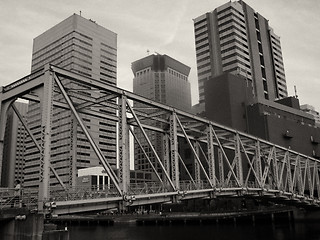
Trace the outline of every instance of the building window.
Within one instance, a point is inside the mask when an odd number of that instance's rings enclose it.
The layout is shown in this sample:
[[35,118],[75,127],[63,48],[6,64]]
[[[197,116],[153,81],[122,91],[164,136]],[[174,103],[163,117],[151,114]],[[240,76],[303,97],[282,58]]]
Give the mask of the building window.
[[261,67],[262,77],[264,79],[266,79],[266,75],[265,68],[263,67]]
[[264,59],[263,55],[260,55],[260,62],[262,66],[265,66]]
[[263,54],[263,51],[261,43],[258,43],[258,45],[259,53]]
[[264,91],[268,91],[267,82],[266,80],[263,80],[263,85]]
[[259,24],[258,19],[255,18],[255,25],[257,30],[259,30]]

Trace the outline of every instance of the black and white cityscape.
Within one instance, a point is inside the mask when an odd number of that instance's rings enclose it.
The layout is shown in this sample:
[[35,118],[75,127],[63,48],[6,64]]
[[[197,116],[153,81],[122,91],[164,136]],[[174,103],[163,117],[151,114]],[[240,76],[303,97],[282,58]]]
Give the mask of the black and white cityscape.
[[[67,3],[64,12],[71,8],[78,12],[61,17],[50,3],[46,6],[31,1],[29,6],[0,3],[16,13],[24,12],[20,24],[33,33],[30,23],[34,17],[31,8],[45,11],[52,6],[52,15],[45,16],[39,12],[39,20],[44,18],[43,31],[35,33],[28,61],[22,56],[3,57],[0,98],[0,235],[5,239],[87,239],[94,236],[98,239],[172,239],[194,239],[198,238],[227,239],[318,239],[320,235],[316,225],[320,218],[320,120],[317,97],[319,87],[314,69],[308,70],[320,61],[314,57],[319,51],[318,42],[306,49],[312,34],[316,37],[319,33],[302,23],[303,17],[319,16],[315,13],[320,4],[314,0],[304,4],[294,0],[289,7],[285,1],[218,1],[193,4],[189,1],[148,3],[121,9],[122,3],[110,3],[111,8],[102,15],[97,6]],[[4,27],[2,46],[6,55],[12,48],[21,49],[22,45],[10,47],[18,37]],[[24,65],[29,66],[29,72],[17,77]],[[295,29],[290,20],[301,15]],[[294,59],[293,51],[305,59]],[[299,40],[300,46],[289,48]],[[124,29],[134,33],[130,38]],[[77,10],[82,5],[89,10]],[[116,20],[122,34],[118,34]],[[197,14],[185,20],[190,13]]]

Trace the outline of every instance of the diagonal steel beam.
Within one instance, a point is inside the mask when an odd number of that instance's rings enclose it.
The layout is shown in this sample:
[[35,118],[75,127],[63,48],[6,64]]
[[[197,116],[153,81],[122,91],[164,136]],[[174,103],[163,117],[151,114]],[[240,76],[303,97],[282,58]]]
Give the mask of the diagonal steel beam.
[[[227,175],[227,178],[225,182],[225,186],[228,186],[229,181],[231,180],[232,173],[230,170]],[[232,162],[231,166],[233,170],[234,169],[236,165],[237,161],[237,157],[235,155],[232,161]]]
[[213,188],[212,182],[211,181],[203,166],[199,157],[196,151],[192,145],[192,144],[183,126],[180,121],[180,120],[175,112],[172,113],[175,115],[177,122],[179,125],[183,133],[185,138],[187,141],[189,145],[189,146],[193,152],[194,156],[195,156],[197,161],[201,168],[201,169],[203,172],[210,185],[211,188]]
[[251,171],[253,172],[254,176],[256,179],[260,187],[261,187],[261,184],[260,179],[259,179],[255,170],[252,163],[254,159],[254,156],[252,161],[251,161],[243,144],[240,138],[240,147],[242,148],[249,165],[249,167],[250,167],[248,172],[247,175],[245,182],[245,186],[247,186]]
[[87,102],[77,105],[76,109],[79,110],[83,108],[89,107],[93,105],[99,104],[104,101],[108,101],[109,100],[117,97],[117,95],[113,94],[107,96],[103,96],[93,101],[95,102]]
[[311,168],[311,164],[309,158],[307,162],[308,164],[309,165],[305,167],[307,167],[307,177],[310,194],[310,196],[313,192],[313,188],[314,188],[312,183]]
[[96,144],[93,139],[91,135],[87,129],[81,118],[73,104],[71,100],[61,83],[60,80],[55,73],[53,73],[54,77],[54,79],[57,85],[68,104],[71,110],[79,124],[83,132],[86,136],[89,142],[95,153],[99,159],[104,168],[107,172],[113,183],[117,189],[120,194],[123,194],[119,185],[119,181],[116,175],[112,169],[109,163],[105,158],[100,149]]
[[[99,112],[93,110],[87,109],[82,109],[78,110],[79,113],[89,115],[97,118],[114,121],[118,121],[118,117],[116,116],[109,115],[103,114]],[[30,94],[26,94],[26,95],[19,97],[26,100],[37,102],[40,102],[40,98],[37,96],[35,96]],[[69,108],[68,104],[54,100],[53,101],[53,106],[56,107],[63,109],[69,110]]]
[[262,187],[264,186],[266,181],[267,177],[271,164],[271,162],[274,150],[274,147],[272,147],[272,148],[269,152],[268,157],[266,163],[266,167],[265,165],[264,171],[262,177]]
[[163,183],[163,182],[157,171],[152,163],[152,162],[149,157],[145,150],[144,149],[142,145],[134,132],[130,126],[129,129],[129,130],[133,136],[135,140],[138,144],[143,153],[147,159],[150,165],[160,182]]
[[184,162],[179,153],[178,152],[178,157],[182,165],[186,171],[190,179],[194,185],[196,187],[197,187],[195,182],[191,174],[187,168]]
[[286,163],[286,160],[288,152],[286,152],[284,156],[284,157],[281,169],[279,180],[278,185],[279,190],[280,188],[280,186],[283,185],[284,181],[283,183],[283,175]]
[[240,186],[241,186],[239,181],[231,166],[227,156],[219,139],[214,129],[212,127],[211,130],[213,134],[217,141],[219,147],[224,157],[225,161],[227,164],[230,170],[236,181],[239,187]]
[[126,100],[128,108],[129,106],[130,111],[137,123],[139,128],[141,131],[144,137],[148,143],[148,144],[156,158],[161,168],[169,182],[173,190],[176,191],[176,190],[175,186],[170,178],[169,174],[168,173],[163,165],[159,156],[153,146],[145,131],[140,122],[140,121],[137,116],[135,112],[131,106],[127,98]]
[[[22,115],[21,115],[19,111],[13,103],[11,106],[17,116],[27,132],[38,149],[40,152],[41,150],[40,146],[39,144],[35,137],[28,126]],[[64,190],[67,188],[56,171],[50,163],[50,168],[56,178],[61,186],[62,186]]]
[[31,138],[34,143],[40,152],[41,148],[38,142],[28,126],[22,115],[21,115],[19,111],[16,107],[14,103],[11,106],[13,110],[24,127],[28,134]]
[[295,187],[299,189],[298,181],[298,177],[299,165],[298,166],[299,159],[299,155],[297,155],[295,159],[294,169],[293,178],[292,176],[293,180],[292,187],[292,192],[294,191]]
[[[205,159],[208,164],[210,170],[211,167],[212,168],[213,164],[214,166],[214,162],[212,163],[210,163],[210,162],[204,151],[201,146],[199,142],[197,141],[196,140],[196,144],[200,150],[201,153]],[[210,178],[212,181],[213,185],[215,185],[215,181],[218,180],[215,175],[216,174],[211,174],[214,175],[211,179],[211,176]],[[212,164],[212,165],[210,168],[210,164]],[[213,169],[211,170],[212,172],[213,170]]]

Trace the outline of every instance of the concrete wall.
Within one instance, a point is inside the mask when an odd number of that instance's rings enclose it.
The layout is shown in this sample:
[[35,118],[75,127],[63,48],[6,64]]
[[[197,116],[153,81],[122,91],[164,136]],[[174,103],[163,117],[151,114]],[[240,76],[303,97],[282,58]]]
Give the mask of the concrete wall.
[[246,81],[246,79],[240,76],[233,75],[229,73],[226,73],[214,78],[213,78],[206,82],[205,89],[205,107],[206,117],[211,120],[224,125],[235,128],[241,131],[247,131],[247,127],[246,106],[253,101],[252,88],[252,84],[250,80]]
[[296,115],[268,107],[268,111],[266,111],[267,106],[260,104],[256,104],[248,107],[249,133],[279,145],[309,156],[316,157],[320,157],[320,147],[318,143],[320,140],[320,129],[305,121],[298,121],[298,116]]

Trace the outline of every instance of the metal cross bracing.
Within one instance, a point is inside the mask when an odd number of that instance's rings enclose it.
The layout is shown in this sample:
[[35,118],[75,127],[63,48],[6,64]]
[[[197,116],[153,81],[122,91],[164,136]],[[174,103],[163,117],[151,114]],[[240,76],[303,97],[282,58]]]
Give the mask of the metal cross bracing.
[[[221,196],[264,197],[274,201],[282,201],[292,204],[311,206],[320,206],[319,192],[320,184],[319,179],[320,161],[315,159],[249,135],[137,95],[101,81],[92,79],[52,66],[45,66],[47,68],[1,88],[1,112],[0,147],[2,152],[7,111],[11,106],[19,116],[18,110],[14,106],[14,102],[18,97],[40,104],[40,121],[38,135],[32,130],[36,128],[20,118],[39,154],[39,176],[38,211],[45,211],[45,202],[55,202],[55,213],[59,214],[120,207],[166,202],[174,202],[196,198],[212,198]],[[111,180],[111,184],[103,188],[96,186],[87,187],[76,184],[76,166],[74,153],[80,151],[76,143],[79,132]],[[97,132],[86,123],[94,118],[110,122],[109,129],[116,125],[117,143],[117,163],[107,158],[96,136]],[[153,181],[132,184],[130,180],[130,162],[133,145],[142,155],[155,177]],[[67,136],[58,136],[68,140],[67,158],[63,159],[53,158],[64,148],[56,149],[51,143],[57,140],[56,136],[65,124]],[[60,175],[62,167],[70,170],[68,174]],[[55,115],[68,115],[59,122]],[[156,138],[161,139],[159,148],[155,142]]]

